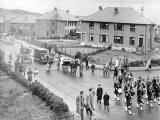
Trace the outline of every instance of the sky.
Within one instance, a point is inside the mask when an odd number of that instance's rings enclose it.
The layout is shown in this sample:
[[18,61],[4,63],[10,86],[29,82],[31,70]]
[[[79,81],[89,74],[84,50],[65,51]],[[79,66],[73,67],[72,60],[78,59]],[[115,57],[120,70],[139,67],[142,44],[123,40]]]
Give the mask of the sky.
[[118,6],[125,7],[131,7],[138,11],[140,11],[140,10],[143,5],[144,9],[144,15],[154,22],[160,24],[160,0],[0,0],[0,8],[11,9],[20,9],[29,11],[33,12],[44,13],[48,12],[52,10],[56,7],[59,9],[66,10],[64,11],[69,10],[71,14],[75,15],[86,16],[93,13],[98,11],[98,7],[101,6],[103,7],[101,8],[110,7],[120,7]]

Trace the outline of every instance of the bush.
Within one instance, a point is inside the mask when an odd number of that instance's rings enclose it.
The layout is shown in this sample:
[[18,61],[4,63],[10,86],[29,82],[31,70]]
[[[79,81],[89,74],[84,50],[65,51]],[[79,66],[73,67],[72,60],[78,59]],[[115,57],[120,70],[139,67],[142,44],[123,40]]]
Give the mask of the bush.
[[143,67],[144,65],[144,61],[133,61],[135,62],[130,62],[129,65],[131,67]]
[[48,92],[50,91],[43,86],[43,85],[38,82],[34,82],[32,85],[32,90],[33,94],[38,96],[44,101],[46,101],[46,104],[51,107],[49,108],[52,110],[58,115],[65,113],[69,111],[69,109],[66,103],[63,102],[63,99],[62,99],[54,94],[50,92]]
[[[32,83],[18,73],[14,72],[12,72],[12,76],[14,79],[15,80],[23,86],[28,89],[32,91],[32,94],[37,96],[42,99],[42,100],[46,102],[46,103],[50,108],[52,110],[58,115],[63,114],[70,111],[69,110],[69,109],[66,103],[64,103],[62,98],[59,97],[52,93],[39,82],[36,82],[38,81]],[[8,67],[6,63],[5,63],[3,59],[4,59],[4,52],[0,50],[0,66],[3,70],[7,72],[8,71]]]

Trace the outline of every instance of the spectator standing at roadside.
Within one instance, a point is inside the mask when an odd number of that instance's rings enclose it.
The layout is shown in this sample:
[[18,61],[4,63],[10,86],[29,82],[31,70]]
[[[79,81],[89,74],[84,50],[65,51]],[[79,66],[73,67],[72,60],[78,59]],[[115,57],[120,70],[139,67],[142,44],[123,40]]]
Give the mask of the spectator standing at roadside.
[[35,81],[38,80],[38,70],[39,69],[35,68],[34,73],[34,79]]
[[83,91],[80,91],[80,95],[76,97],[76,108],[77,106],[76,110],[77,114],[79,114],[81,116],[81,120],[84,120],[84,98]]
[[95,67],[95,64],[93,63],[92,63],[91,68],[91,72],[94,76]]
[[33,73],[30,67],[28,72],[27,73],[29,82],[30,81],[32,81],[32,75]]
[[151,59],[150,57],[147,61],[146,66],[147,70],[151,70]]
[[83,63],[84,62],[80,61],[79,71],[80,75],[80,77],[83,77]]

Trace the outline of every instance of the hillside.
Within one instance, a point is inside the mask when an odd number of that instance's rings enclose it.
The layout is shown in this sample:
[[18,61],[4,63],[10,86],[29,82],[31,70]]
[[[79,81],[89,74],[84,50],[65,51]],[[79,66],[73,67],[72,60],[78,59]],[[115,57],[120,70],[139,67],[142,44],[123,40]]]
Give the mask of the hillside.
[[0,17],[3,17],[4,16],[8,19],[18,17],[24,16],[28,16],[37,17],[41,15],[42,14],[31,12],[30,12],[18,9],[9,9],[11,10],[7,9],[0,8]]

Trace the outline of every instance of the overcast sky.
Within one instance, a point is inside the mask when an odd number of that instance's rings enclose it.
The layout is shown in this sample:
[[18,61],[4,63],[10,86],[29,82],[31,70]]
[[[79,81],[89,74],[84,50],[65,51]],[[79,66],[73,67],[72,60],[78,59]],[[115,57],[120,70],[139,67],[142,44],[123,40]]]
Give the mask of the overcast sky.
[[77,15],[86,16],[93,13],[97,11],[99,6],[101,5],[103,8],[113,6],[111,7],[120,6],[132,7],[139,12],[142,5],[144,6],[144,10],[145,16],[146,16],[154,22],[160,23],[160,0],[0,0],[0,8],[13,9],[21,9],[30,11],[35,12],[44,13],[53,10],[55,6],[56,7],[63,10],[67,10],[68,9],[72,14]]

